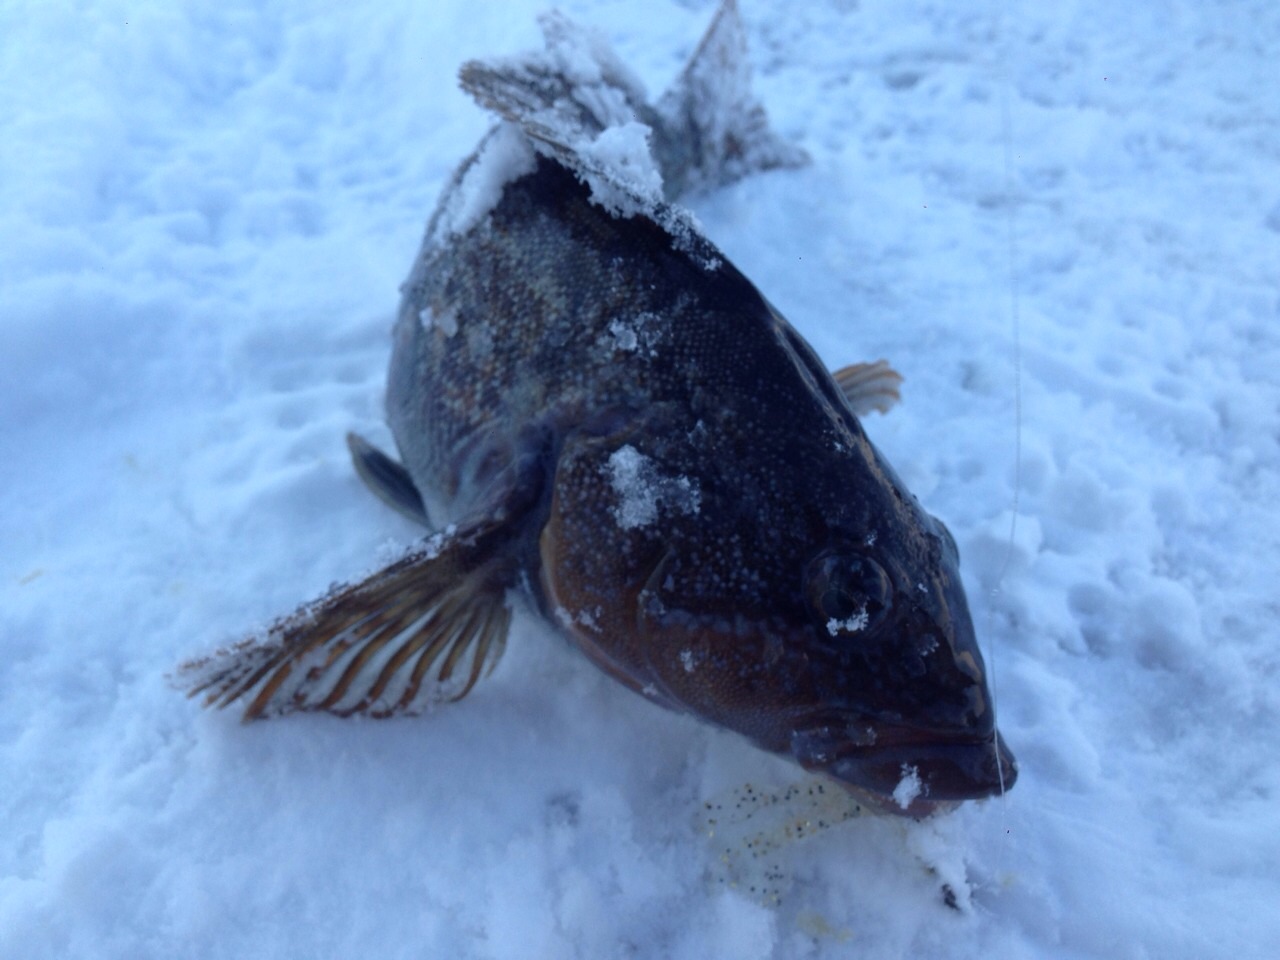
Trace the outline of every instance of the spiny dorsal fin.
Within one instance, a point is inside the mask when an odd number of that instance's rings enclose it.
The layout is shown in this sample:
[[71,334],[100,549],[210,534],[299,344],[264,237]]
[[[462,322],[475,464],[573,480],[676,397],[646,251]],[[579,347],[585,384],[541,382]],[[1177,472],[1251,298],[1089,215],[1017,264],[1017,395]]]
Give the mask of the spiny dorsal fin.
[[[483,106],[518,126],[545,152],[592,184],[606,206],[650,210],[661,200],[672,201],[692,189],[707,189],[739,179],[756,170],[802,165],[808,158],[804,151],[778,137],[768,126],[766,114],[751,92],[745,32],[734,0],[724,0],[688,65],[655,110],[646,100],[644,88],[597,33],[583,29],[555,11],[540,17],[546,49],[512,57],[465,63],[460,72],[460,86]],[[607,195],[621,192],[628,201],[619,203]]]
[[175,681],[192,696],[204,694],[205,706],[224,707],[241,700],[246,721],[297,711],[325,711],[339,715],[363,714],[375,717],[419,713],[436,703],[458,701],[495,665],[504,648],[511,615],[505,595],[511,580],[510,562],[489,555],[475,530],[451,530],[430,537],[423,547],[357,584],[342,586],[273,625],[262,638],[253,638],[180,666]]
[[903,382],[903,377],[884,360],[879,360],[872,363],[854,363],[834,372],[833,377],[855,415],[861,417],[873,411],[885,413],[900,401],[899,385]]

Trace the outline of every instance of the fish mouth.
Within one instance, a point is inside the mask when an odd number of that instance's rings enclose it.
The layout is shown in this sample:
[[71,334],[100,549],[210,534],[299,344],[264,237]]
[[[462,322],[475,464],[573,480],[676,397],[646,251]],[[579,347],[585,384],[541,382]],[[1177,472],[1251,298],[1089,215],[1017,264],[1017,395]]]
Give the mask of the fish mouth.
[[843,743],[825,756],[806,759],[793,741],[793,750],[803,765],[835,780],[849,792],[879,812],[921,818],[967,800],[978,800],[1007,792],[1014,784],[1018,775],[1017,761],[997,731],[984,738],[939,737],[923,731],[879,728],[875,733],[874,743],[866,745]]

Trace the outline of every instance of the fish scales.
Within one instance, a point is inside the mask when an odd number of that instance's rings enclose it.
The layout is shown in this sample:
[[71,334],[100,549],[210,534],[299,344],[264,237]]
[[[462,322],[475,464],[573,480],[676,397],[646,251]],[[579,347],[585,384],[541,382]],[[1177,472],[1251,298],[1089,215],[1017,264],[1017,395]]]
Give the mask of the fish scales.
[[402,293],[388,378],[387,411],[400,463],[355,436],[349,439],[357,471],[386,502],[436,531],[405,557],[358,583],[336,589],[249,641],[187,665],[187,686],[220,706],[246,698],[246,719],[300,710],[391,716],[462,698],[496,662],[505,644],[511,595],[521,591],[599,667],[643,697],[727,728],[836,781],[872,809],[914,816],[1002,791],[1013,784],[1017,767],[999,735],[949,531],[923,509],[868,439],[857,415],[892,405],[901,378],[882,361],[829,373],[795,330],[672,199],[686,186],[710,187],[759,169],[797,164],[803,156],[776,138],[747,90],[741,24],[727,1],[676,87],[655,107],[602,43],[555,14],[543,21],[548,48],[527,58],[464,66],[463,85],[502,118],[446,187]]
[[[830,399],[810,390],[775,318],[751,284],[727,261],[712,271],[673,247],[663,228],[646,218],[614,219],[589,202],[585,189],[568,171],[545,159],[536,173],[510,184],[487,224],[423,258],[420,280],[408,285],[397,328],[388,401],[391,422],[409,470],[453,498],[452,514],[469,500],[457,471],[462,451],[481,438],[509,433],[527,423],[542,422],[563,433],[592,419],[596,411],[661,411],[669,428],[715,442],[694,466],[709,474],[729,471],[729,482],[758,506],[754,521],[768,531],[772,505],[830,481],[803,473],[788,456],[791,418],[813,421],[816,430],[800,439],[822,458],[835,443],[853,445],[864,435],[855,420],[841,416]],[[662,325],[645,350],[618,347],[616,331],[647,323]],[[499,325],[502,333],[478,348],[468,330]],[[447,333],[421,316],[455,315],[457,332]]]

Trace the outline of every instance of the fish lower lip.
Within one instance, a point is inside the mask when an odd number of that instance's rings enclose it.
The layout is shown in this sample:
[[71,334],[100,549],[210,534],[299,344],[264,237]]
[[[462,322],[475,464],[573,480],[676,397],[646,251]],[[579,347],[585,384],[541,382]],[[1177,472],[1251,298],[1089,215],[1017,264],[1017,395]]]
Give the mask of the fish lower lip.
[[981,799],[1008,791],[1017,779],[1017,763],[997,732],[991,737],[980,740],[931,740],[918,735],[872,746],[844,751],[828,765],[825,771],[828,775],[860,792],[884,799],[886,810],[914,816],[925,816],[942,803]]

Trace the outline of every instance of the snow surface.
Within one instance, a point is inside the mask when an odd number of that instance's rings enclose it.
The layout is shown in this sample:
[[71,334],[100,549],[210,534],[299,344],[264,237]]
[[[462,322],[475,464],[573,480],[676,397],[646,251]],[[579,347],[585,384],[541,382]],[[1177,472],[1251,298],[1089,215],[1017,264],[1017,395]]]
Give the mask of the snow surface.
[[[359,487],[343,446],[349,428],[386,443],[380,399],[396,297],[440,188],[491,123],[453,85],[461,61],[537,47],[536,3],[396,0],[343,7],[300,0],[80,5],[14,0],[0,6],[0,464],[0,957],[965,957],[1274,957],[1280,940],[1280,520],[1280,108],[1276,97],[1280,10],[1273,2],[996,4],[827,0],[744,4],[759,92],[777,129],[813,155],[810,167],[751,177],[695,202],[700,223],[834,367],[886,356],[905,376],[902,405],[865,426],[911,488],[954,532],[1020,780],[1010,795],[920,824],[857,816],[809,840],[768,822],[778,901],[753,895],[724,871],[743,848],[709,836],[703,811],[797,783],[795,768],[622,690],[531,615],[518,618],[504,662],[464,703],[415,719],[367,723],[308,716],[246,726],[177,697],[163,677],[179,660],[236,639],[419,535]],[[581,1],[567,12],[603,31],[652,92],[676,75],[713,13],[708,3]],[[1010,322],[1015,291],[1022,323],[1019,365]]]

